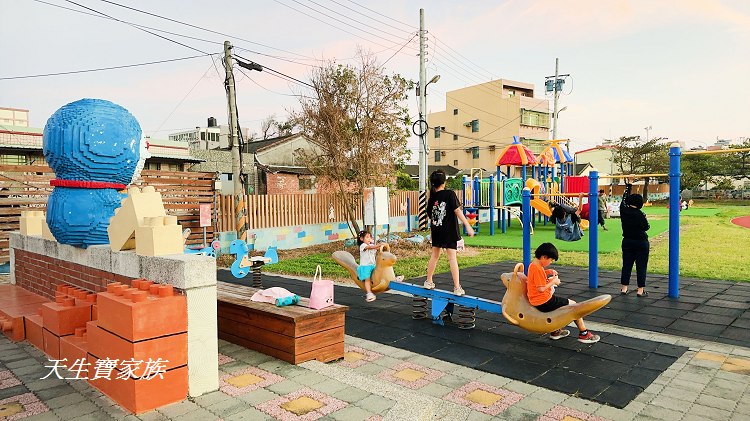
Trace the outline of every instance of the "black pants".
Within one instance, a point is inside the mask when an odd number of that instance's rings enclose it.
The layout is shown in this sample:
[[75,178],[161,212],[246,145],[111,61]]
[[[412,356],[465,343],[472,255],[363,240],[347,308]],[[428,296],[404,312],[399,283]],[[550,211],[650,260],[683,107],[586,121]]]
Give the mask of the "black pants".
[[598,210],[598,224],[600,224],[603,228],[605,225],[605,211],[603,210]]
[[635,263],[637,275],[637,286],[641,288],[645,287],[648,261],[649,257],[649,244],[648,240],[642,240],[622,239],[622,260],[621,285],[629,285],[633,264]]

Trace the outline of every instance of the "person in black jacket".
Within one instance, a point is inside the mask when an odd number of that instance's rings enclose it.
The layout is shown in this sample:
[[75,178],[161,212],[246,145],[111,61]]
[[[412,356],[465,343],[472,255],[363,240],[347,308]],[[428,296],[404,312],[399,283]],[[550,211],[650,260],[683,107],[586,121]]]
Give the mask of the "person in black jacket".
[[623,262],[621,274],[621,294],[627,294],[634,262],[636,267],[637,283],[637,297],[646,297],[649,293],[644,291],[646,280],[647,267],[649,256],[649,244],[647,231],[651,228],[645,215],[641,210],[644,202],[641,194],[631,194],[633,176],[628,176],[626,180],[626,186],[620,206],[620,214],[623,238],[622,243]]

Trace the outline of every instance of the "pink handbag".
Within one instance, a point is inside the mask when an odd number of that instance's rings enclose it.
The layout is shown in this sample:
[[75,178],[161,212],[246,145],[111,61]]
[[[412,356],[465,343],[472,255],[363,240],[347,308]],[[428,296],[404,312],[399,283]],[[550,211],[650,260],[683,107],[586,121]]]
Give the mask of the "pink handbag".
[[334,286],[333,281],[322,279],[322,268],[318,265],[313,279],[312,288],[309,301],[309,308],[319,310],[326,307],[334,305]]

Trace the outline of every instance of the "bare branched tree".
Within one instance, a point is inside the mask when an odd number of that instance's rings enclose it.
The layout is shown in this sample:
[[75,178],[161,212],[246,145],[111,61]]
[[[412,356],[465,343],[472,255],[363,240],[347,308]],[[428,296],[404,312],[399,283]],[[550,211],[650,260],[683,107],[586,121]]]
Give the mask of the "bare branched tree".
[[328,180],[335,187],[335,191],[345,205],[346,218],[353,234],[360,230],[356,209],[364,188],[375,186],[391,186],[395,179],[396,165],[405,163],[409,153],[406,147],[410,122],[405,102],[407,95],[413,84],[398,75],[386,75],[374,56],[359,49],[358,53],[359,63],[355,66],[330,63],[313,72],[310,83],[314,86],[315,94],[311,97],[300,97],[301,110],[296,117],[305,135],[318,147],[318,152],[300,152],[300,158],[316,177]]

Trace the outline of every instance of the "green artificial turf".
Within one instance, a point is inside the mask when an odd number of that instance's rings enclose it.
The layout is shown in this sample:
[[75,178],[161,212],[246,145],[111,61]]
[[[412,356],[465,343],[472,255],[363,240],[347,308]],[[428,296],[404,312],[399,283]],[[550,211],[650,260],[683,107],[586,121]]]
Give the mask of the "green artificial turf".
[[[464,236],[465,243],[470,246],[481,247],[522,248],[522,231],[518,222],[514,220],[512,226],[507,229],[505,234],[501,234],[501,229],[496,228],[494,237],[489,235],[489,223],[482,223],[478,234],[473,237]],[[584,236],[580,241],[570,242],[555,239],[555,230],[554,225],[549,223],[546,226],[538,222],[531,239],[532,243],[532,250],[541,243],[552,242],[560,251],[589,251],[589,229],[584,231]],[[598,236],[600,253],[619,251],[621,246],[622,234],[620,219],[606,219],[605,226],[609,229],[605,231],[599,227]],[[654,237],[668,230],[668,220],[661,218],[648,218],[651,228],[648,232],[649,237]]]
[[[718,214],[723,210],[720,208],[709,208],[697,207],[693,206],[686,210],[684,210],[680,213],[681,217],[692,216],[714,216]],[[643,210],[647,215],[663,215],[668,217],[669,213],[669,209],[664,206],[651,206],[649,207],[644,207]]]

